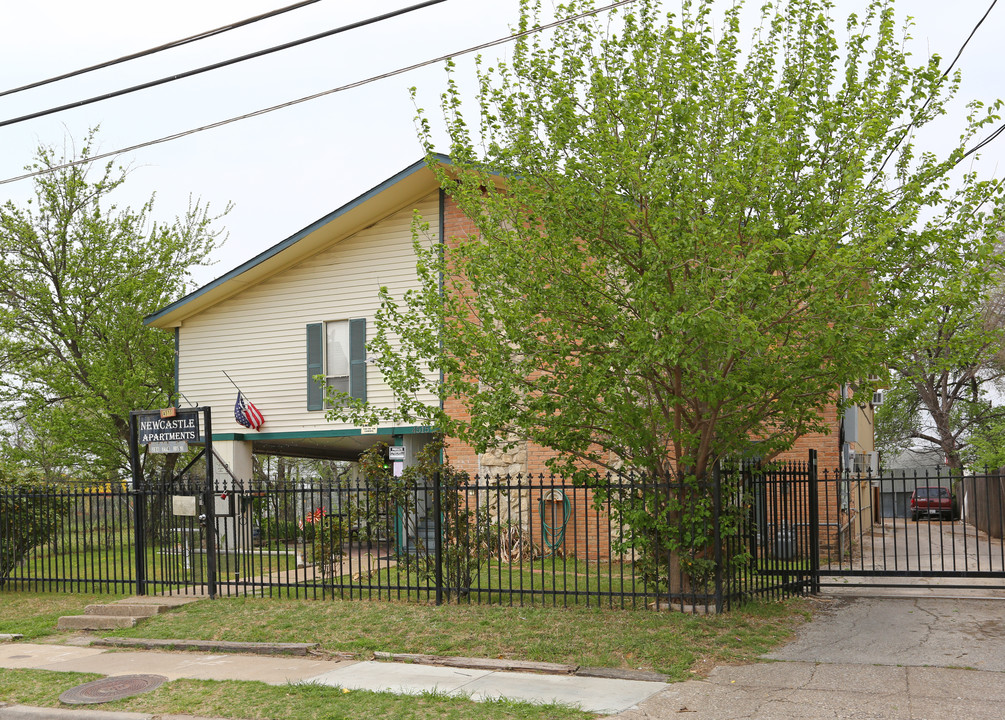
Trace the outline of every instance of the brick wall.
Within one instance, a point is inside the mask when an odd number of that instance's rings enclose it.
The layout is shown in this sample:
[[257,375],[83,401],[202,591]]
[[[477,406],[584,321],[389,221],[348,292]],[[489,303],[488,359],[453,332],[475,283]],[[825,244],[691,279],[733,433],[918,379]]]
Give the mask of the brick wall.
[[[475,476],[532,476],[538,484],[547,484],[550,472],[545,463],[556,454],[551,450],[529,442],[522,442],[512,451],[479,454],[468,444],[454,438],[447,440],[446,456],[454,467]],[[607,533],[607,513],[594,507],[591,494],[587,491],[574,493],[571,516],[567,525],[563,552],[594,560],[609,558],[610,539]],[[823,409],[823,419],[830,430],[830,434],[814,433],[799,438],[791,449],[779,455],[778,460],[805,462],[811,449],[817,451],[819,470],[832,472],[839,467],[840,451],[839,443],[840,415],[835,404]],[[826,547],[834,529],[851,521],[857,493],[852,493],[852,508],[841,508],[840,500],[835,493],[821,493],[820,501],[821,540]],[[444,197],[443,230],[446,243],[453,247],[459,238],[467,238],[477,234],[477,227],[450,197]],[[468,419],[469,414],[460,400],[452,398],[445,401],[445,411],[453,417]],[[541,496],[546,489],[531,493],[530,506],[536,509]],[[540,520],[535,520],[539,527],[526,528],[536,540],[540,538]],[[596,538],[598,528],[603,528],[602,537]]]

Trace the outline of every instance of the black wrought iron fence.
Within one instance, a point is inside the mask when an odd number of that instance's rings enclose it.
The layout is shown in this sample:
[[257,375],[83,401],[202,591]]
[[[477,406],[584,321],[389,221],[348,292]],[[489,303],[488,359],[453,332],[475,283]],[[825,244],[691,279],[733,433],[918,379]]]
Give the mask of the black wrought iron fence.
[[806,592],[815,588],[821,522],[815,515],[815,466],[812,461],[761,468],[738,464],[720,467],[707,479],[660,480],[631,474],[597,476],[585,486],[552,476],[477,477],[456,488],[442,488],[436,477],[406,491],[371,485],[361,478],[334,482],[219,482],[211,489],[198,482],[151,486],[58,484],[35,487],[30,493],[0,489],[0,546],[12,550],[18,537],[18,513],[33,512],[44,518],[44,533],[19,544],[0,580],[7,588],[40,590],[389,599],[461,603],[583,605],[723,610],[746,598]]
[[77,592],[94,591],[127,592],[135,589],[134,496],[123,483],[67,483],[58,484],[22,483],[15,486],[0,486],[0,586],[35,590]]
[[1000,471],[961,474],[942,467],[938,470],[903,471],[894,469],[874,476],[845,473],[823,473],[818,479],[820,531],[818,582],[824,586],[904,587],[921,583],[947,590],[978,587],[984,590],[1005,589],[1005,495]]

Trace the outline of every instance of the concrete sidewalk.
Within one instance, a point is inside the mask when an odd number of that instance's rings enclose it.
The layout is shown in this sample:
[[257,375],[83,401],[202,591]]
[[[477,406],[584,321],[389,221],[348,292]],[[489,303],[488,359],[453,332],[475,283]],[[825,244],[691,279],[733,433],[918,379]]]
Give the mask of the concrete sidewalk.
[[752,718],[778,720],[832,720],[836,718],[864,718],[890,720],[944,720],[951,717],[972,720],[1000,720],[1005,699],[1005,605],[1001,599],[938,598],[914,596],[856,597],[844,595],[824,598],[812,621],[802,627],[796,640],[764,656],[773,663],[716,668],[707,679],[669,685],[660,693],[617,716],[621,720],[685,717],[689,720],[738,720]]
[[[566,705],[601,714],[614,714],[632,707],[668,687],[663,682],[514,672],[401,663],[185,652],[111,650],[107,648],[18,643],[0,644],[0,668],[26,668],[56,671],[99,672],[104,675],[155,674],[174,680],[178,678],[258,681],[274,685],[313,683],[358,690],[385,691],[403,694],[419,694],[432,691],[469,697],[476,701],[503,697],[537,703]],[[66,713],[27,714],[28,708],[13,706],[0,709],[0,719],[62,717]]]
[[685,717],[689,720],[742,720],[750,718],[778,720],[833,720],[837,718],[852,718],[894,720],[944,720],[956,718],[971,720],[1000,720],[1005,699],[1005,683],[1000,673],[929,667],[902,667],[802,662],[777,662],[754,665],[716,668],[707,680],[674,684],[639,706],[615,716],[620,720],[644,720]]

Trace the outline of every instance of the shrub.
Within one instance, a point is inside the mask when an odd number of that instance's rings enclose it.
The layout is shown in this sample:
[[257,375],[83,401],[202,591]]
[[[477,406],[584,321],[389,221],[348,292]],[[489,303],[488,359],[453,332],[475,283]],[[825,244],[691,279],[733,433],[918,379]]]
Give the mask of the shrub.
[[314,565],[319,568],[323,580],[332,579],[336,576],[345,552],[343,547],[348,535],[341,519],[337,517],[329,516],[323,508],[318,508],[312,513],[307,514],[299,524],[304,534],[305,547],[310,546],[312,558]]
[[[468,474],[440,461],[443,448],[442,437],[424,446],[418,454],[416,464],[405,468],[400,477],[395,477],[383,459],[387,444],[377,443],[361,456],[360,461],[369,486],[377,491],[375,495],[381,501],[368,504],[371,515],[379,511],[388,517],[414,507],[420,494],[424,494],[432,487],[434,475],[439,475],[441,504],[440,569],[443,589],[447,598],[466,596],[478,575],[482,566],[499,546],[500,526],[493,519],[489,505],[468,502],[466,491],[469,481]],[[435,548],[425,546],[421,539],[414,538],[416,572],[422,580],[433,581],[436,576]],[[398,541],[399,546],[407,546],[411,538],[402,536]],[[375,514],[366,524],[373,526],[380,525]]]
[[266,518],[261,523],[262,539],[269,543],[286,542],[296,542],[300,535],[300,530],[296,521],[292,520],[284,520],[273,518]]

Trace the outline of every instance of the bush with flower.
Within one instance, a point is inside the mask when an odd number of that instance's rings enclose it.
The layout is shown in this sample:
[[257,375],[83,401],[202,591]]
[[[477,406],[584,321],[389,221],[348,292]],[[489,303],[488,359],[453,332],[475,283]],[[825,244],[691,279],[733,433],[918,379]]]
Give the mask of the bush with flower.
[[330,516],[325,508],[319,507],[307,514],[297,523],[302,533],[305,548],[309,546],[311,550],[312,561],[320,571],[322,578],[334,577],[336,569],[345,553],[343,546],[346,539],[346,534],[340,517]]

